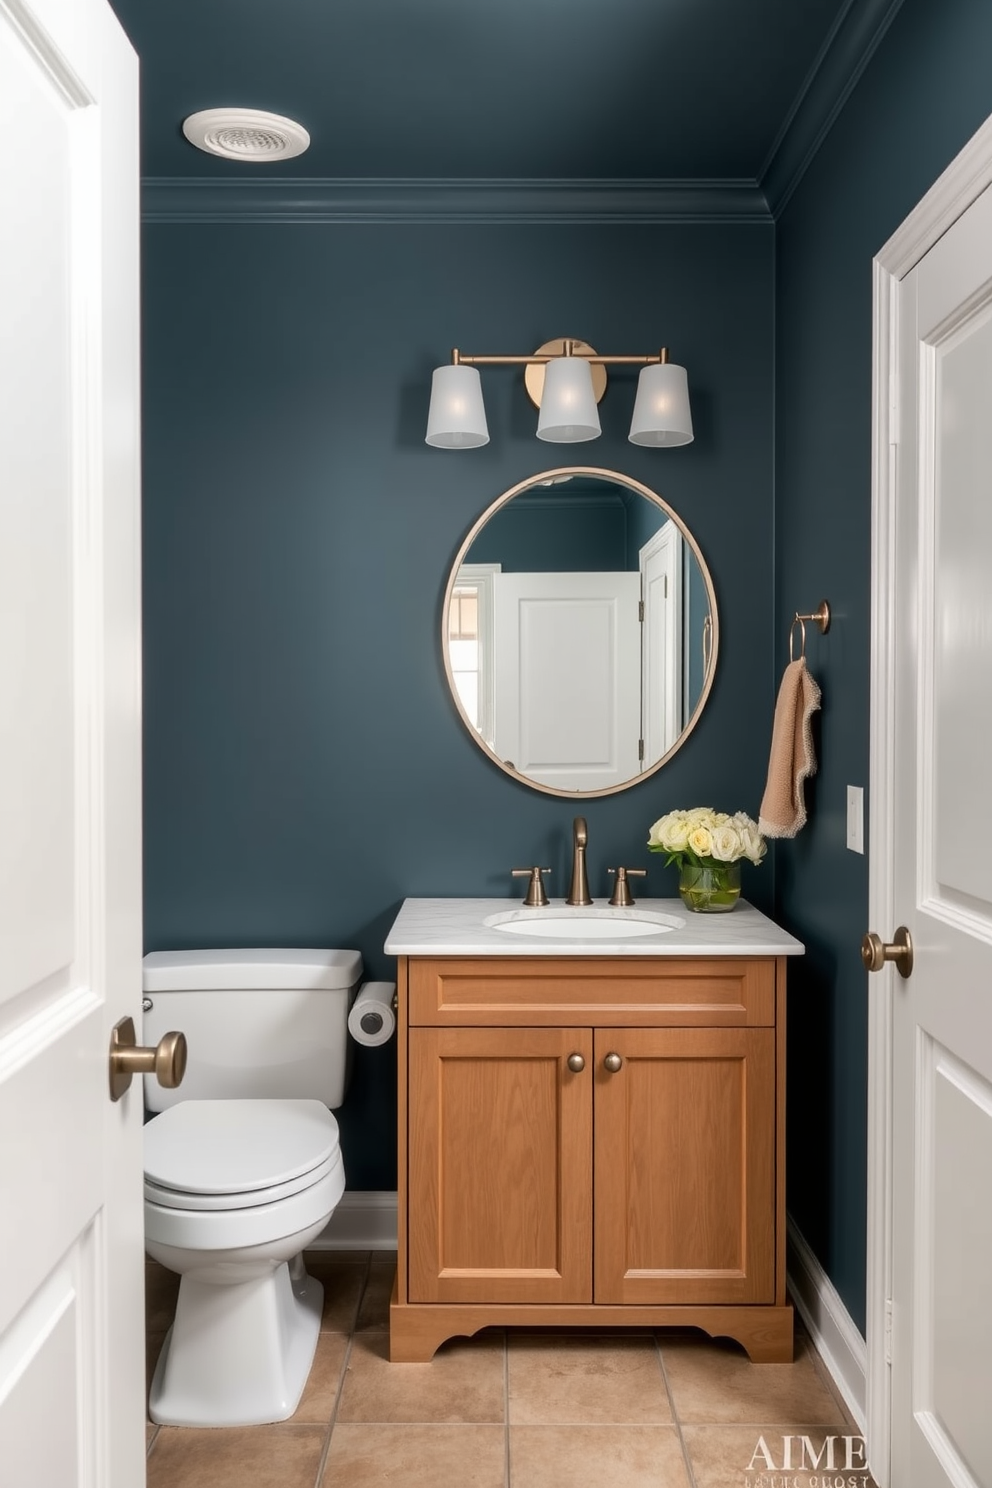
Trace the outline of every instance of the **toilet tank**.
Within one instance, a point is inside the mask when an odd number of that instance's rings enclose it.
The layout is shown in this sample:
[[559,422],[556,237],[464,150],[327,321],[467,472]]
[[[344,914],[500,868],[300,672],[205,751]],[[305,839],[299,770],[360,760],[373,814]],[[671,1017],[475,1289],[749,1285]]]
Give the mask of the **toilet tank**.
[[167,1091],[150,1075],[144,1079],[146,1108],[155,1114],[183,1100],[231,1098],[315,1098],[334,1109],[342,1104],[350,1071],[351,1042],[347,1030],[347,1014],[362,973],[361,953],[352,950],[241,949],[151,952],[144,957],[142,1044],[153,1045],[171,1029],[186,1034],[189,1063],[181,1087]]

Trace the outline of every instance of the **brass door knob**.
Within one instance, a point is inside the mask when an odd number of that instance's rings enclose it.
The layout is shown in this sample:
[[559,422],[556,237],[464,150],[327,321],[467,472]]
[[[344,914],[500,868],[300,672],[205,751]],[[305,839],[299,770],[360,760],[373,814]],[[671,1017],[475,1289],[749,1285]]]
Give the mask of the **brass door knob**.
[[135,1029],[132,1017],[125,1017],[116,1024],[111,1034],[109,1083],[111,1100],[117,1102],[130,1086],[134,1074],[154,1074],[164,1088],[171,1089],[179,1086],[185,1073],[187,1061],[187,1043],[184,1033],[173,1031],[165,1034],[155,1047],[137,1047]]
[[585,1067],[585,1062],[584,1058],[581,1054],[576,1052],[567,1057],[567,1065],[570,1071],[574,1073],[579,1073],[583,1071]]
[[609,1052],[604,1059],[604,1068],[611,1073],[617,1072],[621,1069],[623,1062],[622,1058],[617,1052]]
[[914,958],[912,939],[909,930],[904,926],[900,926],[895,933],[892,943],[884,943],[875,932],[869,932],[864,936],[861,947],[861,954],[864,965],[869,972],[877,972],[883,969],[886,962],[890,961],[894,962],[899,973],[903,978],[908,978],[912,973]]

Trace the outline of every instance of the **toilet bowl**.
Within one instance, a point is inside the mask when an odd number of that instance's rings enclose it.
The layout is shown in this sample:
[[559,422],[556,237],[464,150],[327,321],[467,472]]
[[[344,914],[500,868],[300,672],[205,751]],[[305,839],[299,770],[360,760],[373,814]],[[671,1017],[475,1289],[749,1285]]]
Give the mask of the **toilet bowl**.
[[318,1100],[247,1100],[187,1101],[163,1113],[146,1129],[145,1240],[147,1253],[182,1276],[174,1324],[164,1343],[151,1386],[150,1414],[154,1422],[189,1425],[248,1425],[287,1418],[295,1410],[309,1373],[319,1332],[323,1288],[301,1266],[289,1266],[322,1231],[344,1190],[344,1173],[334,1115]]
[[296,1410],[311,1366],[319,1333],[323,1288],[305,1272],[301,1252],[322,1233],[346,1186],[337,1122],[328,1106],[342,1103],[346,1081],[346,1019],[362,963],[356,952],[243,951],[153,953],[145,959],[145,1038],[158,1039],[163,1022],[186,1032],[189,1045],[188,1075],[180,1091],[148,1090],[148,1104],[159,1111],[144,1127],[145,1243],[147,1254],[181,1276],[175,1320],[165,1339],[150,1389],[149,1417],[160,1424],[195,1426],[253,1425],[287,1419]]

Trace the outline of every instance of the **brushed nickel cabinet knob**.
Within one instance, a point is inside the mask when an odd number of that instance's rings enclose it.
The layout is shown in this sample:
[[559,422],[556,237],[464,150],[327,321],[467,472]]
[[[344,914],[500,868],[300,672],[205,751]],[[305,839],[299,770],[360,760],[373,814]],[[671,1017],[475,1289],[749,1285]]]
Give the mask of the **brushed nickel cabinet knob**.
[[585,1067],[585,1061],[583,1055],[576,1052],[568,1056],[567,1061],[568,1069],[574,1073],[579,1073],[583,1071]]
[[604,1059],[604,1068],[611,1073],[616,1073],[621,1069],[623,1062],[622,1056],[615,1052],[609,1052]]

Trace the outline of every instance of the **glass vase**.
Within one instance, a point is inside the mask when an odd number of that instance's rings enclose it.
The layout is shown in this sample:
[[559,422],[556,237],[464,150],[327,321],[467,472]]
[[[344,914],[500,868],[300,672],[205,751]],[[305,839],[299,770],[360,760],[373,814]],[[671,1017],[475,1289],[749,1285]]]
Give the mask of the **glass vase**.
[[732,910],[740,897],[741,887],[741,872],[740,861],[730,862],[720,862],[714,859],[705,859],[697,863],[685,861],[681,864],[679,874],[679,892],[682,900],[687,908],[697,912],[724,912]]

